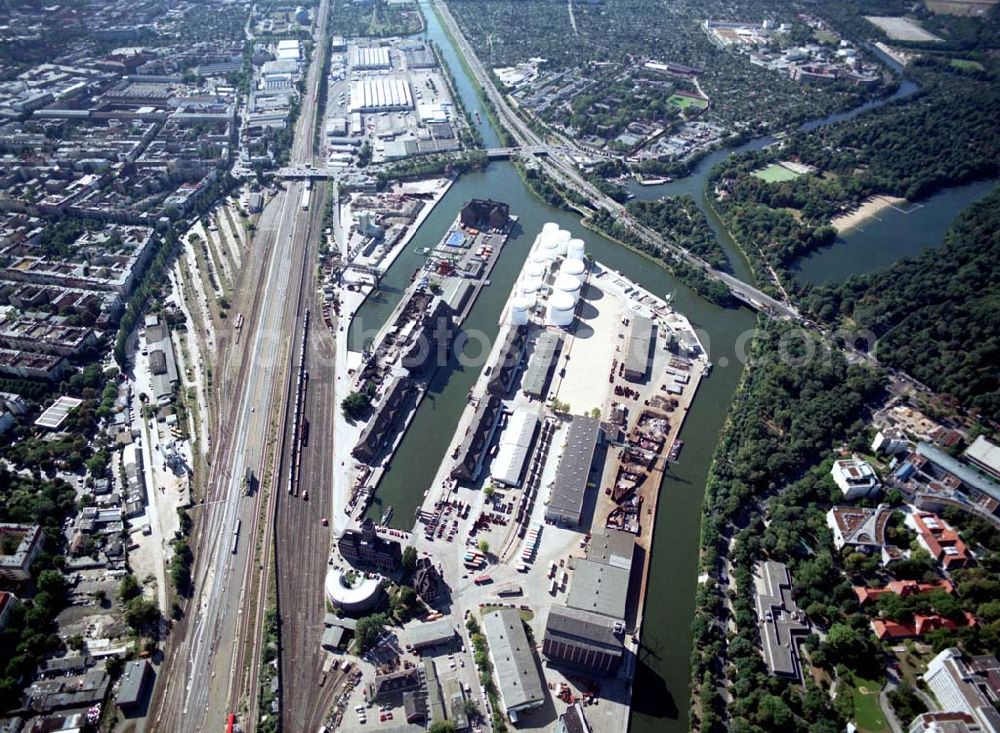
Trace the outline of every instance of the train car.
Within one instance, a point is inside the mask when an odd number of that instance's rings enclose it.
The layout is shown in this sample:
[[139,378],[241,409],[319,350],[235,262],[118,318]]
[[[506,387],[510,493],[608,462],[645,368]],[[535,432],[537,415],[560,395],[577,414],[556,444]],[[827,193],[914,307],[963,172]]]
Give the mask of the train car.
[[234,532],[233,530],[231,549],[231,554],[236,554],[238,547],[240,530],[241,528],[241,520],[237,518]]
[[226,733],[237,733],[235,714],[229,713],[227,720]]

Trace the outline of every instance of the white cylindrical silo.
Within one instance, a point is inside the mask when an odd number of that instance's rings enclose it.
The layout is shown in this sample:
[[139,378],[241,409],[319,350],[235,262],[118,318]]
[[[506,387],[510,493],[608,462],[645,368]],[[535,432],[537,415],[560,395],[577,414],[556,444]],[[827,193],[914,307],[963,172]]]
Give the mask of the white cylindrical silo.
[[576,304],[576,300],[571,293],[563,291],[557,291],[552,294],[548,300],[547,317],[548,324],[563,327],[568,326],[572,323]]
[[522,293],[535,293],[542,287],[542,278],[535,276],[523,276],[519,282],[519,288]]
[[585,242],[581,239],[576,238],[574,239],[570,239],[567,243],[567,251],[566,256],[570,258],[583,259],[585,252]]
[[560,272],[563,273],[582,278],[586,272],[586,265],[584,261],[578,258],[569,257],[563,261],[560,267]]
[[572,293],[575,297],[579,293],[582,283],[579,277],[564,272],[559,274],[556,278],[553,286],[554,292],[562,291]]
[[525,264],[523,271],[523,275],[534,277],[544,277],[547,271],[547,268],[544,262],[532,260]]
[[529,310],[532,301],[527,298],[529,296],[521,295],[513,298],[508,314],[508,323],[513,326],[518,326],[527,324],[529,319]]
[[560,229],[555,236],[555,240],[556,250],[560,256],[566,256],[568,249],[568,244],[571,240],[572,236],[570,232],[566,230]]

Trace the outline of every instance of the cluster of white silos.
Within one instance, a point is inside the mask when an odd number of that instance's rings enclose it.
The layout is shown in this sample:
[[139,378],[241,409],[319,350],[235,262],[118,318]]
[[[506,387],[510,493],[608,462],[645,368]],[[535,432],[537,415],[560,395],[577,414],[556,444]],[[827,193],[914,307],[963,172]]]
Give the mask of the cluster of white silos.
[[585,244],[582,239],[573,238],[570,232],[560,228],[557,223],[549,222],[544,225],[530,253],[517,284],[508,312],[508,322],[512,325],[522,325],[528,322],[531,310],[535,305],[540,292],[546,287],[547,278],[552,274],[551,291],[547,299],[546,322],[550,325],[565,327],[571,325],[580,296],[587,269],[584,258]]

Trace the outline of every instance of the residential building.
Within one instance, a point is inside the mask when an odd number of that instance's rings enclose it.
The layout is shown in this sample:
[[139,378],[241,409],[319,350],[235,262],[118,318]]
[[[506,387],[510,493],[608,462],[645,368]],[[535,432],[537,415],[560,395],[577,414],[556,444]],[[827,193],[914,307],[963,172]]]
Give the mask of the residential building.
[[444,595],[443,580],[430,557],[422,557],[417,560],[413,583],[414,590],[424,603],[432,606]]
[[871,621],[871,628],[879,640],[895,640],[920,637],[929,632],[939,629],[955,629],[978,624],[972,613],[964,612],[964,618],[957,621],[937,614],[914,614],[911,621],[898,622],[884,619],[875,619]]
[[423,685],[421,670],[417,666],[399,671],[376,675],[373,682],[369,684],[367,699],[380,704],[389,704],[400,705],[405,692],[422,689]]
[[876,602],[880,596],[887,594],[894,594],[904,598],[916,595],[942,590],[949,594],[954,594],[954,588],[950,580],[943,580],[933,583],[920,583],[914,580],[896,580],[888,583],[884,588],[871,588],[855,585],[854,590],[861,605],[865,605],[872,602]]
[[5,628],[15,605],[19,602],[18,598],[13,594],[6,591],[0,590],[0,630]]
[[369,518],[365,518],[359,530],[350,529],[345,531],[338,542],[338,548],[342,556],[353,565],[374,567],[383,572],[393,572],[400,566],[402,554],[400,544],[395,541],[379,537],[376,532],[375,523]]
[[578,668],[588,673],[606,676],[615,676],[620,666],[624,651],[622,639],[623,625],[611,618],[590,611],[552,606],[545,627],[543,642],[543,654],[550,662]]
[[460,213],[460,221],[463,226],[478,229],[502,230],[506,227],[510,220],[509,204],[488,199],[473,199],[465,203]]
[[949,648],[938,654],[929,664],[923,678],[944,711],[965,713],[973,718],[975,724],[986,733],[1000,733],[1000,714],[994,705],[997,701],[996,682],[988,683],[986,676],[980,670],[989,670],[996,674],[996,658],[978,665],[973,660],[972,665],[966,661],[959,649]]
[[545,512],[546,521],[569,526],[577,526],[581,522],[584,499],[592,465],[597,448],[602,438],[601,421],[590,417],[574,416],[571,423],[563,452],[559,460],[556,476]]
[[877,454],[882,453],[889,455],[894,455],[905,451],[910,448],[910,443],[903,432],[899,429],[894,427],[890,427],[878,431],[875,438],[870,446],[873,453]]
[[964,712],[927,712],[916,717],[911,723],[908,729],[908,733],[982,733],[983,729],[978,725],[974,717]]
[[539,673],[531,642],[528,638],[518,609],[504,608],[483,615],[483,630],[488,642],[490,659],[492,663],[502,704],[511,722],[517,724],[520,714],[543,705],[546,699],[543,681]]
[[853,457],[835,461],[831,470],[831,474],[835,483],[842,493],[845,500],[851,501],[872,496],[877,493],[881,485],[877,476],[871,466],[865,461]]
[[787,567],[782,563],[769,560],[758,563],[754,574],[756,610],[760,629],[762,652],[769,671],[774,675],[801,681],[802,675],[798,645],[802,638],[809,634],[810,626],[805,615],[797,606],[792,597],[792,582]]
[[917,512],[906,516],[906,523],[917,532],[918,541],[941,565],[945,570],[949,570],[964,567],[972,562],[967,547],[957,532],[942,519],[935,514],[928,512]]
[[27,525],[8,523],[0,523],[0,579],[19,582],[29,579],[31,566],[44,544],[44,530],[38,525]]

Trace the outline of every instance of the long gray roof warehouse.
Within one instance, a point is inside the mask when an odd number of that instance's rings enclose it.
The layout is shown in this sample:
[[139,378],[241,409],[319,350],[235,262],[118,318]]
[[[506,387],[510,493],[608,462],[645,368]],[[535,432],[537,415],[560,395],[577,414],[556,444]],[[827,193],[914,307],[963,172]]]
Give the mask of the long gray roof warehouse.
[[546,520],[561,524],[578,525],[581,520],[584,500],[590,469],[601,434],[601,425],[599,420],[582,416],[574,416],[568,434],[566,445],[560,458],[554,483],[545,512]]
[[649,368],[649,357],[652,334],[653,323],[649,318],[635,314],[631,319],[626,333],[625,358],[623,373],[626,379],[634,381],[644,381]]
[[483,627],[489,646],[489,654],[494,667],[503,704],[512,722],[516,722],[519,713],[542,705],[545,701],[544,685],[539,673],[532,645],[527,636],[518,609],[504,608],[483,615]]

